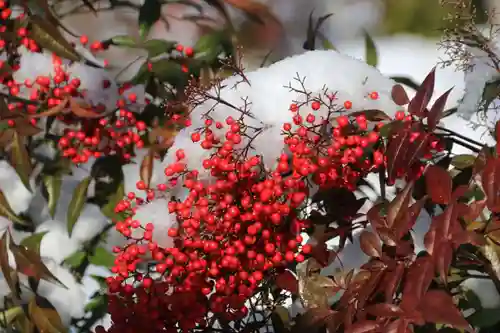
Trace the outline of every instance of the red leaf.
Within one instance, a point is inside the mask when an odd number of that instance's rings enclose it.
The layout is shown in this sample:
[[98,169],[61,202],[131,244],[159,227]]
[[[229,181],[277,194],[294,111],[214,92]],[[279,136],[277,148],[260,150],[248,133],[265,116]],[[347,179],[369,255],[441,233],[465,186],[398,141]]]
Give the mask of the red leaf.
[[486,203],[488,208],[494,213],[500,212],[500,197],[499,193],[500,189],[500,158],[489,158],[482,172],[482,176],[481,178],[484,191],[487,197]]
[[432,201],[437,204],[447,204],[451,201],[452,187],[452,179],[448,172],[445,169],[438,166],[429,166],[425,173],[426,187]]
[[419,308],[426,322],[433,323],[437,323],[450,325],[458,329],[472,330],[470,326],[463,316],[459,309],[455,305],[451,296],[443,290],[429,290],[424,296],[419,304]]
[[465,230],[453,234],[452,240],[455,244],[457,246],[464,244],[471,244],[477,246],[482,246],[486,244],[485,238],[481,235],[473,231],[469,231]]
[[408,104],[410,100],[409,99],[407,94],[403,86],[399,84],[395,84],[392,89],[391,94],[393,100],[397,105],[402,106]]
[[430,131],[434,130],[442,116],[448,97],[453,88],[451,88],[440,96],[434,103],[429,112],[428,117],[427,123]]
[[436,228],[431,226],[424,236],[424,244],[427,251],[431,256],[434,252],[434,250],[436,243],[436,233],[437,235]]
[[500,157],[500,120],[496,122],[495,127],[495,131],[496,149],[496,153],[497,157]]
[[408,324],[407,320],[403,319],[395,319],[397,320],[391,322],[390,324],[386,326],[384,333],[402,333],[413,332],[410,330],[408,330]]
[[[387,226],[390,228],[397,222],[402,220],[406,213],[407,213],[413,187],[413,182],[409,182],[405,187],[389,204],[387,210]],[[398,228],[397,224],[395,227]],[[407,222],[404,221],[400,223]]]
[[468,206],[468,210],[466,214],[463,215],[463,219],[468,222],[473,221],[478,217],[479,217],[481,213],[484,209],[486,205],[486,199],[479,201],[474,201]]
[[453,254],[453,250],[450,243],[446,242],[441,242],[438,246],[437,250],[435,252],[434,257],[436,261],[436,269],[439,274],[442,281],[447,284],[448,273],[452,260]]
[[403,301],[400,307],[406,310],[415,308],[423,295],[429,287],[434,277],[434,268],[432,260],[430,256],[426,256],[424,257],[418,257],[410,267],[407,273],[403,291]]
[[404,273],[405,267],[403,263],[398,263],[396,267],[393,271],[386,271],[385,282],[381,284],[385,290],[384,291],[386,303],[392,301],[395,293],[400,283]]
[[287,270],[277,276],[275,282],[277,287],[290,292],[295,295],[296,294],[298,294],[298,281],[294,275],[291,272]]
[[427,106],[433,94],[435,79],[435,66],[424,80],[416,94],[410,102],[408,106],[408,109],[410,113],[420,117],[424,116],[424,110]]
[[382,247],[380,241],[380,240],[374,233],[367,231],[363,231],[361,234],[359,239],[360,243],[361,250],[367,255],[371,257],[381,257],[382,253]]
[[409,207],[408,212],[408,217],[407,221],[404,221],[407,223],[399,223],[394,227],[396,227],[397,237],[400,238],[404,236],[409,230],[413,228],[419,216],[421,211],[424,206],[427,199],[426,195],[412,205]]
[[399,306],[394,304],[386,303],[380,303],[372,305],[371,305],[366,308],[366,311],[370,314],[377,317],[382,317],[389,318],[393,317],[402,316],[403,312]]
[[367,320],[365,321],[360,322],[353,324],[347,331],[346,329],[346,333],[363,333],[374,332],[378,330],[379,326],[376,321]]
[[393,136],[389,141],[386,154],[387,158],[387,163],[388,181],[395,181],[397,173],[399,169],[405,166],[406,159],[406,155],[410,142],[410,137],[408,131],[404,130],[396,134],[394,138]]

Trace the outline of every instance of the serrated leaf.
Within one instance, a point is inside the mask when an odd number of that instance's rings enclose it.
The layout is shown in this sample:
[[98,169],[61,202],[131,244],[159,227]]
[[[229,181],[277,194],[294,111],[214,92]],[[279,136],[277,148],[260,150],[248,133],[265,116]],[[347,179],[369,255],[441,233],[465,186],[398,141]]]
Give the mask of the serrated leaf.
[[81,60],[80,55],[76,52],[74,48],[64,37],[57,28],[43,18],[37,15],[32,15],[28,18],[31,23],[31,30],[30,37],[36,41],[41,46],[61,57],[73,61],[77,61]]
[[28,309],[29,315],[31,319],[40,332],[53,333],[63,333],[68,332],[67,328],[63,324],[59,315],[57,311],[51,303],[46,299],[42,297],[37,295],[29,302]]
[[69,256],[64,259],[64,264],[68,265],[72,267],[76,267],[80,266],[86,256],[86,252],[82,251],[78,251]]
[[49,231],[43,231],[45,232],[36,233],[29,236],[25,238],[21,241],[20,245],[24,246],[31,250],[35,251],[36,253],[40,253],[40,248],[41,242],[43,238],[48,232]]
[[140,7],[138,20],[139,22],[139,33],[142,38],[146,37],[154,23],[156,23],[161,17],[161,2],[158,0],[145,0],[141,7]]
[[56,211],[57,205],[61,191],[62,179],[61,175],[55,174],[57,175],[50,175],[48,174],[43,176],[43,183],[47,191],[48,195],[48,203],[49,213],[53,218]]
[[377,67],[378,63],[378,54],[376,46],[371,36],[365,31],[364,35],[366,52],[365,56],[366,60],[366,63],[374,67]]
[[95,250],[94,254],[89,258],[89,262],[94,265],[98,266],[102,266],[108,268],[110,268],[114,266],[115,256],[111,253],[102,247],[97,247]]
[[30,178],[32,171],[32,167],[31,160],[29,155],[23,138],[15,131],[13,136],[9,158],[11,165],[13,166],[22,182],[27,189],[31,191]]
[[90,183],[92,179],[91,177],[87,177],[81,181],[76,188],[73,193],[71,201],[68,208],[67,217],[67,228],[69,235],[71,235],[73,228],[77,221],[85,205],[87,198],[87,193]]
[[3,192],[0,189],[0,216],[3,216],[15,223],[17,223],[26,226],[30,224],[27,221],[16,215],[10,206]]

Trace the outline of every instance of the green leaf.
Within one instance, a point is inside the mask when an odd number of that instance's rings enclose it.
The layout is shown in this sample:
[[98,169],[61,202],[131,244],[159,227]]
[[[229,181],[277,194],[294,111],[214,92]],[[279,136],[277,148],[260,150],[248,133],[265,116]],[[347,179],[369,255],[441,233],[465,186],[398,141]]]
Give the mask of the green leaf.
[[108,268],[110,268],[114,266],[115,256],[102,247],[97,247],[95,250],[94,255],[90,257],[89,262],[94,265],[98,266],[102,266]]
[[376,46],[373,40],[369,34],[365,30],[365,37],[366,57],[366,63],[374,67],[377,67],[378,63],[378,56]]
[[88,188],[92,179],[91,177],[87,177],[81,181],[73,192],[73,196],[70,203],[68,208],[67,219],[67,227],[69,235],[71,235],[73,228],[77,221],[83,209],[87,199],[87,194]]
[[125,194],[124,184],[125,183],[121,182],[115,194],[112,195],[109,199],[108,203],[102,207],[101,211],[104,215],[112,220],[120,220],[124,217],[120,214],[115,212],[115,208],[118,203],[124,198]]
[[420,85],[410,78],[402,76],[392,76],[394,77],[389,77],[396,82],[407,86],[417,91],[419,89]]
[[213,63],[222,53],[226,53],[226,55],[232,55],[234,51],[232,45],[229,33],[224,30],[219,31],[215,31],[211,33],[201,36],[198,40],[194,47],[194,58],[201,61],[209,63]]
[[135,85],[144,84],[148,81],[151,76],[151,72],[149,71],[147,62],[145,62],[139,69],[136,74],[131,80],[131,84]]
[[163,40],[157,39],[153,39],[146,41],[139,46],[144,49],[148,52],[148,56],[151,58],[155,57],[164,53],[169,53],[173,50],[174,50],[177,43],[177,42]]
[[139,33],[142,38],[146,37],[154,23],[156,23],[161,17],[161,2],[158,0],[145,0],[144,4],[141,7],[139,11]]
[[160,81],[169,83],[175,87],[180,87],[184,86],[187,82],[187,75],[182,70],[181,65],[175,62],[168,59],[160,59],[152,63],[152,71],[154,74]]
[[56,211],[57,205],[61,191],[62,179],[61,175],[55,174],[57,175],[43,175],[43,183],[48,194],[48,205],[50,216],[54,217]]
[[85,306],[85,308],[84,308],[86,312],[92,312],[98,309],[106,308],[107,306],[107,296],[105,295],[98,295],[90,300]]
[[31,24],[31,32],[30,37],[34,39],[40,46],[50,51],[63,58],[73,61],[77,61],[81,60],[80,55],[76,52],[74,48],[64,37],[57,28],[43,18],[37,15],[32,15],[28,18]]
[[137,47],[137,44],[135,40],[129,36],[127,35],[121,35],[111,38],[111,43],[116,46],[131,47]]
[[473,155],[461,154],[463,155],[455,155],[451,160],[450,164],[456,168],[462,170],[473,166],[477,158]]
[[16,171],[25,187],[31,191],[30,181],[30,177],[32,173],[32,167],[31,160],[26,147],[23,136],[20,136],[15,130],[13,137],[11,146],[10,157],[10,162]]
[[500,321],[500,316],[497,315],[500,313],[500,307],[496,308],[480,309],[474,313],[466,318],[469,323],[473,326],[478,328],[487,327],[492,327]]
[[23,239],[20,244],[36,252],[36,253],[40,253],[40,248],[41,242],[43,238],[48,232],[49,231],[46,231],[34,234],[33,234]]
[[22,225],[27,226],[30,224],[26,220],[16,215],[10,206],[3,192],[0,189],[0,216],[3,216],[13,222]]
[[77,267],[81,265],[86,256],[86,252],[84,251],[79,251],[77,252],[76,252],[64,259],[64,264],[65,264],[71,267]]

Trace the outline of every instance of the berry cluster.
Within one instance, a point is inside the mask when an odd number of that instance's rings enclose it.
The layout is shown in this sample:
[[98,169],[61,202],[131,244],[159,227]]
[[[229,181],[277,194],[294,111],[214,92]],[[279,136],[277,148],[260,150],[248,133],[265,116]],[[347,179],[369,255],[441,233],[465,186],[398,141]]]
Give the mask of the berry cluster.
[[[328,101],[314,100],[299,105],[293,102],[290,107],[294,122],[283,124],[283,141],[290,154],[283,153],[272,170],[265,168],[260,156],[248,153],[256,129],[245,124],[243,115],[238,119],[229,117],[223,122],[206,119],[204,128],[195,130],[191,135],[191,140],[212,154],[200,163],[213,179],[207,183],[199,178],[201,170],[188,170],[185,162],[190,153],[179,149],[175,153],[177,161],[166,168],[167,182],[152,190],[139,181],[137,188],[146,192],[146,200],[131,193],[117,205],[116,210],[129,216],[116,224],[116,229],[133,242],[122,248],[114,248],[117,255],[113,271],[117,276],[108,278],[109,292],[113,295],[110,310],[114,324],[108,332],[143,330],[148,325],[148,332],[180,329],[184,332],[203,328],[210,313],[227,321],[237,320],[246,316],[248,312],[245,302],[255,294],[260,284],[272,278],[290,264],[304,261],[312,251],[311,245],[302,245],[301,233],[311,225],[304,213],[313,183],[321,187],[341,187],[354,190],[359,179],[386,164],[385,150],[391,139],[385,140],[380,132],[385,123],[372,123],[363,112],[349,115],[350,101],[346,101],[343,108],[335,108],[332,97]],[[178,220],[178,227],[169,230],[168,235],[174,239],[175,247],[162,249],[153,241],[154,225],[148,224],[144,227],[133,217],[137,207],[153,199],[163,197],[166,189],[179,185],[189,191],[185,199],[170,199],[168,209]],[[401,121],[408,130],[416,129],[419,121],[401,111],[396,114],[396,121]],[[179,297],[197,301],[199,308],[186,316],[182,304],[172,304]],[[137,264],[153,259],[156,263],[146,272],[137,272]],[[329,110],[326,118],[314,114],[325,104]],[[147,315],[150,307],[155,315],[147,320],[140,319]],[[143,235],[137,238],[132,236],[137,229],[142,229]],[[371,93],[370,98],[377,99],[378,93]],[[226,134],[218,136],[222,128]],[[423,150],[420,158],[429,151]]]

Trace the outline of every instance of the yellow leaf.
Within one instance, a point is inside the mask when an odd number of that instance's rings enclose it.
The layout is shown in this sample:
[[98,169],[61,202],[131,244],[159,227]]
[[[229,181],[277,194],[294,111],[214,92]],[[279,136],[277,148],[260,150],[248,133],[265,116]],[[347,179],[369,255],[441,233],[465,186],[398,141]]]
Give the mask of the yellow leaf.
[[49,333],[64,333],[69,331],[63,324],[59,315],[56,310],[50,302],[46,299],[40,296],[35,296],[30,302],[28,306],[28,311],[31,318],[34,323],[40,332]]

